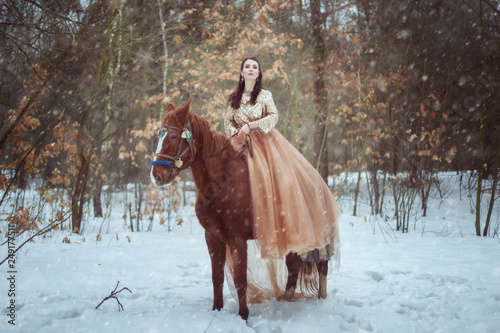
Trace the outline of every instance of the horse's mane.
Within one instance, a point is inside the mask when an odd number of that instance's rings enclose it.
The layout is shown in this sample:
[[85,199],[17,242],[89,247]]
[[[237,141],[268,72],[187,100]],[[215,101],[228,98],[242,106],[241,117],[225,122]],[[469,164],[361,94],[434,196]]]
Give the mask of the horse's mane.
[[[212,124],[208,121],[202,117],[191,111],[189,111],[187,118],[191,125],[191,129],[193,132],[194,139],[200,142],[204,143],[204,149],[206,154],[211,154],[221,149],[228,140],[228,138],[222,134],[218,132]],[[210,145],[206,144],[210,141]],[[194,131],[196,131],[196,137]]]

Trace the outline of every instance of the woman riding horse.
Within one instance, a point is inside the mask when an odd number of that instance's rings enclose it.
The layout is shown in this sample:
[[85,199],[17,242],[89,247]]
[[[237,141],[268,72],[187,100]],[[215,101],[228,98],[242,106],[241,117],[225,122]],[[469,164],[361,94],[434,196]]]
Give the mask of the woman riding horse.
[[[300,269],[306,268],[305,276],[313,276],[312,267],[316,266],[319,273],[319,284],[318,297],[326,298],[326,277],[328,270],[328,261],[333,255],[338,266],[340,260],[340,245],[337,219],[341,212],[329,189],[319,174],[307,161],[274,127],[279,118],[270,92],[262,89],[262,75],[260,65],[256,58],[246,58],[241,65],[240,81],[236,90],[229,98],[230,102],[225,120],[226,130],[232,136],[231,140],[215,131],[210,123],[190,110],[190,102],[178,109],[170,103],[162,120],[158,144],[151,171],[152,182],[157,186],[167,185],[184,169],[190,168],[198,193],[195,205],[196,214],[205,231],[205,237],[212,264],[212,276],[214,299],[213,310],[221,310],[223,305],[224,266],[229,266],[239,301],[239,315],[244,319],[248,319],[247,290],[251,301],[263,300],[257,295],[266,293],[252,276],[252,267],[247,267],[249,240],[254,240],[260,252],[259,257],[282,259],[285,255],[288,277],[284,291],[276,284],[276,276],[270,268],[267,275],[270,279],[272,293],[265,296],[288,300],[293,300]],[[266,268],[272,267],[271,260],[267,260]],[[252,142],[250,151],[248,142]]]

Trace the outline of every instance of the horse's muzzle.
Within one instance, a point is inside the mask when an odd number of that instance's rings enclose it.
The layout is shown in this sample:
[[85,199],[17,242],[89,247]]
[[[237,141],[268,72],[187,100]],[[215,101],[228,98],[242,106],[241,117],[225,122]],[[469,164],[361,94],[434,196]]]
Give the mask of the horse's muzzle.
[[179,174],[179,168],[175,167],[174,166],[171,170],[159,165],[154,165],[151,170],[150,177],[151,180],[153,184],[157,187],[163,187],[169,185],[174,178]]
[[166,185],[166,180],[168,177],[168,171],[166,168],[159,166],[152,166],[150,176],[151,181],[155,187],[161,187]]

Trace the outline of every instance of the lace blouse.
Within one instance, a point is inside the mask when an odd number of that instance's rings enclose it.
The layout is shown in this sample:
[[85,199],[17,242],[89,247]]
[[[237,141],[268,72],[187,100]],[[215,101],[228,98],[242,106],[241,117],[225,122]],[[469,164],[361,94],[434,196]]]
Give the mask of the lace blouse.
[[262,89],[257,98],[255,105],[251,105],[251,103],[242,99],[240,108],[236,110],[229,105],[228,106],[224,122],[224,126],[227,136],[230,136],[231,128],[239,129],[247,123],[249,122],[253,122],[257,124],[260,131],[267,133],[278,123],[278,113],[272,97],[272,93],[268,90]]

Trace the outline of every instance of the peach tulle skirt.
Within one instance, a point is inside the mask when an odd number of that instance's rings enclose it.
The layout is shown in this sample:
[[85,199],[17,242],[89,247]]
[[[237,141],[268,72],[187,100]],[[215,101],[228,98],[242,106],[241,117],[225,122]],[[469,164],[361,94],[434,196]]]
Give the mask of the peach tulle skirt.
[[[287,273],[284,257],[291,252],[297,253],[306,261],[328,260],[334,257],[337,268],[340,262],[340,243],[338,225],[338,217],[342,213],[330,190],[318,172],[291,143],[276,130],[272,129],[269,133],[251,132],[253,157],[249,156],[247,151],[254,219],[254,231],[255,241],[249,241],[247,278],[248,282],[247,296],[250,303],[259,303],[274,298],[280,299],[285,289]],[[231,274],[232,266],[229,259],[227,268]]]

